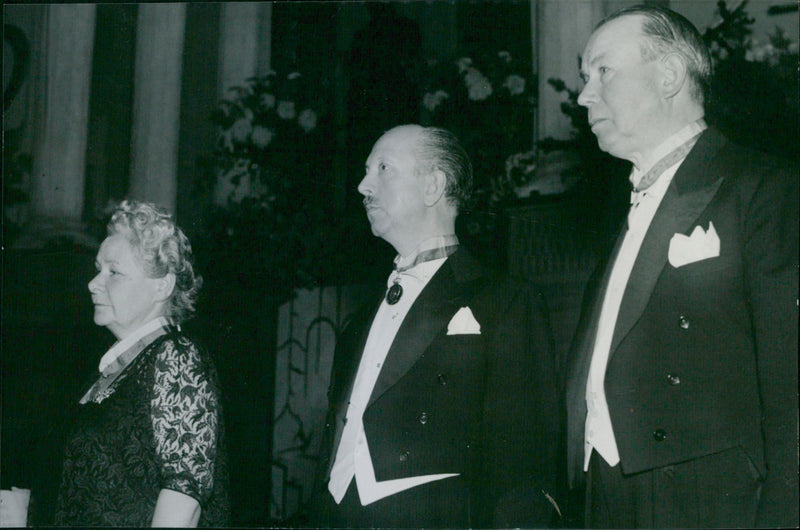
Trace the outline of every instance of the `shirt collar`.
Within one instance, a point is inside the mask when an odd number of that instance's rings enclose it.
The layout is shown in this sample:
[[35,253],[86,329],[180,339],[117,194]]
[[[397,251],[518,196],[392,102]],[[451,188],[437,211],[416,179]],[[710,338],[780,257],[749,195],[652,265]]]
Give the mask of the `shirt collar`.
[[171,323],[167,317],[159,317],[146,323],[127,336],[115,343],[101,358],[98,369],[101,373],[114,363],[122,354],[143,338],[151,334],[155,331],[168,326]]
[[394,261],[395,269],[401,269],[409,266],[413,264],[417,257],[422,252],[439,248],[443,249],[450,246],[455,246],[459,245],[458,237],[454,234],[448,234],[446,235],[440,235],[428,238],[422,241],[411,254],[404,256],[398,255]]
[[705,121],[701,118],[687,125],[669,137],[656,148],[649,158],[644,161],[639,168],[634,167],[629,178],[634,187],[637,187],[642,177],[663,157],[689,140],[703,131],[707,128]]
[[387,287],[390,287],[399,280],[400,277],[408,277],[413,278],[426,284],[435,274],[443,263],[446,261],[447,257],[442,257],[420,263],[407,270],[400,272],[393,270],[390,274],[387,280]]

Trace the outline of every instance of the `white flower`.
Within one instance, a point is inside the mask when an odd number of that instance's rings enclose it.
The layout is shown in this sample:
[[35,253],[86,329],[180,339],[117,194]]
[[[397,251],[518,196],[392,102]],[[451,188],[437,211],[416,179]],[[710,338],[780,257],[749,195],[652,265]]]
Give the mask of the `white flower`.
[[459,73],[463,73],[466,69],[472,65],[472,60],[468,57],[462,57],[456,61],[456,65],[457,65],[459,69]]
[[492,87],[490,81],[481,72],[474,68],[468,66],[465,77],[465,82],[468,88],[469,94],[469,98],[474,101],[481,101],[487,99],[492,93]]
[[721,47],[716,41],[711,43],[710,47],[712,52],[713,53],[717,54],[718,60],[722,60],[726,59],[729,54],[726,48]]
[[510,52],[506,51],[501,51],[499,52],[498,53],[498,57],[502,60],[507,63],[510,63],[512,59]]
[[449,94],[443,90],[438,90],[433,93],[429,92],[424,95],[423,102],[424,107],[428,110],[432,112],[446,99],[449,98]]
[[505,80],[503,86],[507,88],[512,96],[522,94],[525,89],[525,79],[520,76],[515,74],[510,74]]
[[234,141],[239,142],[245,142],[252,129],[251,121],[245,118],[240,118],[234,122],[231,128],[231,134]]
[[311,109],[305,109],[298,115],[298,123],[300,127],[304,130],[304,132],[308,133],[316,127],[317,123],[317,116],[315,112]]
[[296,115],[295,103],[291,101],[280,101],[278,103],[276,112],[281,119],[288,120],[294,119]]
[[771,65],[774,66],[779,63],[779,58],[780,52],[771,43],[761,44],[756,40],[753,40],[750,48],[746,51],[745,60],[751,62],[766,62]]
[[270,93],[265,93],[261,95],[260,104],[263,108],[268,109],[272,109],[275,105],[276,99],[274,95]]
[[269,145],[273,139],[275,135],[274,131],[268,128],[261,126],[254,127],[251,135],[251,139],[254,145],[259,148],[262,149]]
[[515,153],[507,158],[505,162],[506,177],[510,180],[514,180],[514,176],[517,172],[527,177],[535,172],[537,168],[535,153],[532,149],[531,151]]

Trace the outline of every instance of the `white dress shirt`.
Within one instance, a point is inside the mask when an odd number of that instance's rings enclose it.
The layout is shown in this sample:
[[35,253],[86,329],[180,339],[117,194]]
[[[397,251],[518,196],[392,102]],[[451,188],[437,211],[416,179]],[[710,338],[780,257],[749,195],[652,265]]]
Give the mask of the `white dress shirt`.
[[[418,296],[447,258],[440,258],[418,264],[400,273],[393,271],[386,283],[390,287],[398,278],[404,292],[398,302],[392,305],[383,300],[371,326],[356,376],[346,415],[346,421],[332,469],[328,488],[336,503],[341,502],[351,481],[354,477],[362,506],[419,485],[457,475],[456,473],[429,475],[377,482],[363,425],[363,415],[387,355],[401,324]],[[417,250],[416,254],[431,247],[435,240],[426,240]],[[412,259],[398,259],[396,264],[400,266]]]
[[109,366],[124,352],[143,337],[160,328],[165,327],[169,324],[169,320],[165,317],[158,317],[146,323],[124,338],[115,343],[101,358],[98,368],[98,371],[102,373]]
[[[611,345],[622,300],[631,272],[646,233],[667,189],[684,158],[677,161],[665,170],[657,180],[645,191],[639,192],[628,216],[628,228],[613,266],[601,310],[586,389],[587,415],[585,426],[585,455],[584,470],[587,470],[593,448],[611,466],[617,465],[620,460],[604,389],[604,381]],[[703,119],[688,125],[666,140],[655,152],[647,164],[633,170],[631,180],[635,188],[647,170],[663,157],[704,130],[706,126]]]

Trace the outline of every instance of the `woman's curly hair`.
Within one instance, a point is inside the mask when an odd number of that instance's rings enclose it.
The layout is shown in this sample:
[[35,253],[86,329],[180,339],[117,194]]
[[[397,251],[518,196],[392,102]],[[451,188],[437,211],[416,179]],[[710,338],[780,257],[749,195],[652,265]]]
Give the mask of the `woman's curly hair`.
[[181,229],[175,225],[169,213],[164,209],[151,203],[124,199],[115,209],[107,226],[107,236],[119,234],[126,238],[131,245],[145,272],[150,278],[161,278],[172,272],[176,279],[174,288],[167,305],[167,316],[179,323],[193,317],[197,295],[202,285],[202,277],[193,271],[191,243]]

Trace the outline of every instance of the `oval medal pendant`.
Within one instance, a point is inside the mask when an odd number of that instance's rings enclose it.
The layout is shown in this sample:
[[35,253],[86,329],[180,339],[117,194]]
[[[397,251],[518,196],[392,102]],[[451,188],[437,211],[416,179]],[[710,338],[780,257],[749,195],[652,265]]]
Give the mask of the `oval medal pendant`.
[[403,291],[402,286],[398,283],[394,283],[388,290],[386,296],[386,300],[388,304],[393,305],[397,303],[400,299],[402,295]]

